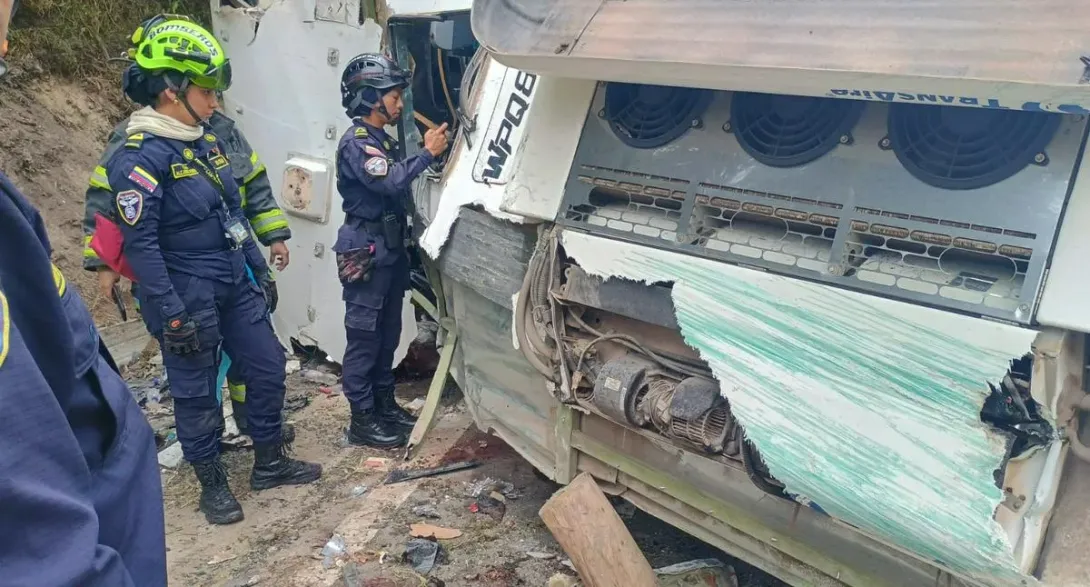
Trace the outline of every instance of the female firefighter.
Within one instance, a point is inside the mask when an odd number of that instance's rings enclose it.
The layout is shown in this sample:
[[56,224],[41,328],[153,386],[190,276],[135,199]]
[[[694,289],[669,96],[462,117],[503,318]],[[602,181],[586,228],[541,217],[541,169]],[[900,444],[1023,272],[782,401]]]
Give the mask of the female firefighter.
[[446,123],[424,134],[425,149],[401,162],[396,160],[395,140],[383,129],[399,119],[402,109],[401,93],[409,84],[411,75],[383,54],[363,54],[352,59],[343,71],[341,84],[342,104],[354,122],[340,140],[337,152],[337,185],[346,219],[335,244],[346,309],[347,346],[343,362],[343,388],[352,410],[348,438],[352,444],[386,448],[403,444],[416,420],[394,402],[393,357],[400,340],[402,299],[409,285],[409,264],[404,242],[408,233],[406,216],[411,182],[447,149]]
[[[222,418],[215,391],[220,344],[238,366],[248,387],[247,400],[256,457],[250,481],[253,490],[313,482],[321,476],[321,466],[289,458],[281,434],[281,411],[285,390],[285,356],[269,321],[262,288],[271,289],[269,268],[252,239],[242,211],[239,188],[231,172],[224,143],[201,127],[218,107],[217,93],[230,86],[230,64],[219,42],[204,28],[186,20],[169,20],[150,27],[135,50],[135,62],[149,82],[157,101],[131,115],[125,143],[104,165],[119,216],[125,255],[138,284],[143,320],[160,341],[174,401],[178,436],[185,457],[194,467],[202,488],[199,507],[211,524],[226,524],[243,519],[242,509],[231,492],[218,454]],[[247,278],[247,263],[262,286]]]

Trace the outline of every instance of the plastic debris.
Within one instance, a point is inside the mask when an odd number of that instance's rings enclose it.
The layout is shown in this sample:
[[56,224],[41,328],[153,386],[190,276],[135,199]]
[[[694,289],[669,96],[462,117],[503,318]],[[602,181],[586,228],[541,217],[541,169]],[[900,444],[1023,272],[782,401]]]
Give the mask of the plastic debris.
[[329,569],[336,565],[336,560],[342,557],[346,554],[346,544],[343,538],[339,535],[334,534],[322,549],[321,554],[323,558],[323,568]]
[[552,553],[546,552],[533,551],[529,551],[525,553],[528,557],[538,560],[549,560],[555,557],[556,555]]
[[441,560],[441,546],[436,542],[420,538],[414,538],[407,543],[402,559],[406,563],[410,565],[414,571],[422,575],[428,575]]
[[557,573],[550,577],[547,584],[547,587],[574,587],[580,584],[578,578],[561,573]]
[[301,368],[301,362],[297,359],[291,359],[286,362],[285,372],[289,375],[299,371]]
[[355,497],[354,498],[362,496],[369,490],[368,486],[364,485],[358,485],[353,488],[350,493],[351,497]]
[[183,459],[181,444],[176,442],[161,450],[158,454],[158,462],[160,466],[171,468],[176,468],[182,463]]
[[419,505],[412,508],[412,513],[417,516],[424,518],[439,519],[441,516],[438,510],[433,505]]
[[467,496],[476,498],[497,491],[503,495],[505,499],[516,499],[521,496],[521,492],[514,487],[511,483],[494,479],[489,477],[474,482],[470,484],[467,492]]
[[660,587],[739,587],[737,576],[733,568],[716,559],[701,559],[685,562],[654,570]]
[[307,369],[302,371],[302,376],[305,381],[330,386],[338,384],[340,379],[336,374],[328,373],[314,369]]

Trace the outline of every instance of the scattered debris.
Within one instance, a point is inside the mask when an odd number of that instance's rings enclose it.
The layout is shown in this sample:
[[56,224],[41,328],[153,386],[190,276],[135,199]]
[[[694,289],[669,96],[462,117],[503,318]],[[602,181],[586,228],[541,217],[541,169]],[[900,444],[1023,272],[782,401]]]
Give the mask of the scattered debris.
[[355,498],[362,496],[367,492],[369,488],[365,485],[358,485],[353,488],[350,493],[351,497]]
[[428,575],[441,560],[442,549],[439,543],[421,538],[414,538],[407,543],[404,553],[402,557],[402,561],[410,565],[414,571],[422,575]]
[[480,461],[463,461],[431,468],[419,469],[400,469],[392,471],[387,477],[383,484],[391,484],[416,479],[425,478],[458,471],[474,468],[480,465]]
[[344,540],[340,535],[334,534],[322,549],[321,554],[323,558],[323,568],[329,569],[336,565],[336,560],[342,557],[346,554],[346,544]]
[[300,410],[306,407],[310,401],[310,396],[306,394],[299,394],[292,396],[288,396],[285,400],[285,410],[291,412]]
[[340,393],[333,387],[323,385],[318,387],[318,392],[328,397],[334,397]]
[[208,566],[214,566],[234,559],[238,557],[238,553],[233,555],[227,555],[214,558],[206,563]]
[[301,374],[304,380],[308,381],[308,382],[331,386],[339,383],[340,379],[337,375],[313,369],[305,369]]
[[548,581],[547,587],[575,587],[580,584],[578,578],[561,573],[556,573]]
[[434,506],[428,505],[418,505],[413,507],[411,511],[415,515],[423,518],[438,519],[441,517],[440,513]]
[[525,554],[530,557],[537,560],[549,560],[553,559],[557,555],[547,552],[529,551]]
[[494,499],[488,496],[480,496],[470,507],[471,513],[481,513],[487,515],[497,522],[502,520],[506,512],[506,504],[502,501]]
[[301,368],[301,362],[297,359],[291,359],[286,362],[285,372],[289,375],[299,371]]
[[654,571],[657,577],[659,587],[738,587],[739,583],[734,568],[716,559],[701,559],[681,563],[657,569]]
[[403,409],[407,410],[415,415],[419,413],[423,409],[425,402],[425,398],[416,398],[403,406]]
[[438,540],[448,540],[460,537],[462,533],[460,530],[441,527],[425,523],[410,524],[410,535],[416,538],[434,538]]
[[370,469],[386,469],[389,467],[389,463],[390,459],[382,457],[369,457],[363,462],[364,466]]
[[493,492],[499,492],[505,499],[517,499],[521,494],[511,483],[504,481],[500,481],[489,477],[474,482],[470,484],[467,493],[469,497],[479,498],[482,495],[487,495]]
[[238,577],[226,583],[223,587],[253,587],[257,585],[261,582],[262,578],[260,575],[255,575],[248,577]]
[[178,442],[174,442],[158,453],[158,461],[160,466],[171,468],[177,468],[183,461],[182,445]]

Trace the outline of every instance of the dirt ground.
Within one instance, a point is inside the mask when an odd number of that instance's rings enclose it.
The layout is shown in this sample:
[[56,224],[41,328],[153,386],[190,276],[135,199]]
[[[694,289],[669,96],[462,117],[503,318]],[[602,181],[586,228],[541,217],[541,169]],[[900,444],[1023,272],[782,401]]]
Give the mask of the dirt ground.
[[[336,585],[387,587],[430,585],[503,587],[544,586],[557,572],[575,576],[566,557],[536,513],[559,487],[539,474],[500,439],[476,430],[457,393],[443,400],[440,421],[427,438],[418,457],[406,464],[397,452],[346,447],[342,436],[348,410],[342,394],[327,395],[295,374],[290,379],[289,402],[309,397],[309,405],[290,415],[297,429],[295,455],[324,464],[324,476],[318,484],[252,493],[246,484],[253,453],[245,449],[226,454],[232,485],[246,513],[245,521],[227,527],[210,527],[196,509],[198,487],[191,471],[184,467],[164,473],[169,571],[171,584],[199,586],[303,586]],[[616,504],[618,511],[652,566],[659,567],[695,559],[716,558],[735,567],[741,587],[779,587],[783,584],[621,501]],[[442,540],[442,561],[429,574],[430,583],[401,559],[411,538],[410,525],[422,522],[462,532],[458,539]],[[390,470],[400,467],[419,468],[475,460],[482,464],[473,469],[398,484],[382,485]],[[403,383],[398,390],[402,404],[424,395],[428,381]],[[341,538],[347,555],[326,560],[321,553],[328,542]],[[473,498],[473,490],[483,486],[495,487],[504,501]],[[373,469],[366,461],[375,456],[380,460]]]

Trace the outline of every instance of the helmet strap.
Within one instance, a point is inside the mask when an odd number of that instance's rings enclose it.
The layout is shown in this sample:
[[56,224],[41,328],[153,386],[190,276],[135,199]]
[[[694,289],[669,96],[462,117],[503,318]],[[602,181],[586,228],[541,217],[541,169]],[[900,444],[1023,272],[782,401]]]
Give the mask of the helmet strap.
[[183,105],[187,112],[195,121],[195,125],[199,126],[206,121],[196,114],[186,98],[186,91],[190,84],[189,78],[183,78],[181,83],[176,83],[168,77],[167,82],[171,89],[175,91],[178,101]]

